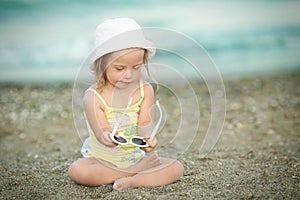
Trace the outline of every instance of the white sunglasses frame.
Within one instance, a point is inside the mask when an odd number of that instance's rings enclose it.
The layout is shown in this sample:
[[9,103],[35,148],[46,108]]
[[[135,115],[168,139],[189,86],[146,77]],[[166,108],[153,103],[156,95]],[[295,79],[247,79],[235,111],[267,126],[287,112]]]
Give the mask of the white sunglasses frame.
[[[126,140],[127,142],[125,143],[122,143],[116,140],[115,137],[115,133],[116,133],[119,126],[124,117],[125,113],[127,113],[129,108],[131,104],[133,99],[132,100],[132,96],[129,100],[128,104],[126,108],[117,122],[114,127],[112,133],[111,131],[110,135],[109,135],[113,142],[117,143],[115,144],[126,145],[133,145],[139,147],[149,147],[149,145],[146,141],[146,144],[142,145],[137,144],[133,142],[133,139],[138,139],[143,140],[146,138],[139,136],[132,136],[134,137],[130,138],[130,141],[128,141],[126,139],[126,138],[121,137]],[[150,136],[149,140],[152,141],[156,134],[161,123],[162,119],[162,111],[159,102],[159,100],[157,100],[156,102],[157,108],[158,106],[160,116],[158,122],[154,128]]]

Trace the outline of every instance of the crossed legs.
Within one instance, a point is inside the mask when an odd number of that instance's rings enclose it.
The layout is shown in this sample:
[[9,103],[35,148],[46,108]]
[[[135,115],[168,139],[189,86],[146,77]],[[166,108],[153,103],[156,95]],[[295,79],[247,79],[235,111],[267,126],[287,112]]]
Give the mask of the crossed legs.
[[100,161],[94,158],[86,158],[80,159],[76,161],[70,166],[69,171],[69,175],[72,180],[79,184],[90,186],[96,186],[113,183],[113,190],[123,190],[129,187],[145,187],[165,185],[174,182],[180,178],[183,174],[184,170],[182,165],[179,161],[171,159],[161,158],[158,157],[157,154],[152,154],[145,157],[138,163],[136,165],[126,169],[121,170],[103,161]]

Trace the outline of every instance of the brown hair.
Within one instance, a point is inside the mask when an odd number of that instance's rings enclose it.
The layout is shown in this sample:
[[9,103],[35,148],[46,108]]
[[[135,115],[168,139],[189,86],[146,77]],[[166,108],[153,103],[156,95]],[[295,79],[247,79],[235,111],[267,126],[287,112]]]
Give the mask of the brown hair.
[[[111,60],[112,59],[110,59],[113,52],[104,55],[96,60],[94,63],[95,69],[94,74],[95,72],[95,76],[96,86],[99,91],[101,91],[105,85],[106,85],[108,80],[107,79],[106,69],[109,64],[110,64]],[[151,79],[151,76],[149,72],[148,63],[148,52],[145,48],[143,60],[143,63],[146,69],[148,75]]]

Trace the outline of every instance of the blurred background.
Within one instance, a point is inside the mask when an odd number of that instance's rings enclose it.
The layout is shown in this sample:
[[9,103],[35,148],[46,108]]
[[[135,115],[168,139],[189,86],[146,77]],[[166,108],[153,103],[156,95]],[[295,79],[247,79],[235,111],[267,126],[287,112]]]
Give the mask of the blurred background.
[[252,76],[293,71],[300,71],[300,60],[299,56],[300,48],[300,1],[294,0],[235,0],[223,1],[219,0],[203,1],[172,1],[154,0],[150,1],[128,0],[91,0],[87,1],[77,0],[72,1],[62,0],[0,0],[0,82],[73,82],[77,72],[88,55],[93,49],[94,31],[97,24],[106,19],[117,17],[133,17],[144,27],[156,27],[174,30],[184,34],[193,39],[205,48],[215,63],[224,79],[241,78],[248,76]]

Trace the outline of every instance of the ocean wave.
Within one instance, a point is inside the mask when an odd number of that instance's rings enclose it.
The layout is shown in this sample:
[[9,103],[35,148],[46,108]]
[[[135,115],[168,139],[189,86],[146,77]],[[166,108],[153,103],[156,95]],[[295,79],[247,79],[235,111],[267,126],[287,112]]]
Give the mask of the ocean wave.
[[[67,78],[70,71],[76,72],[93,48],[93,33],[96,25],[103,19],[122,16],[130,16],[136,19],[144,26],[160,27],[177,31],[184,34],[194,40],[205,49],[216,62],[221,71],[234,74],[238,71],[236,65],[242,69],[247,67],[245,63],[251,63],[253,70],[260,68],[262,64],[253,60],[265,59],[264,63],[269,66],[266,70],[272,70],[272,65],[280,66],[284,69],[288,66],[300,66],[300,61],[295,53],[300,51],[300,28],[298,11],[300,7],[300,1],[243,1],[231,0],[226,2],[217,0],[207,2],[199,1],[181,2],[177,1],[172,3],[155,0],[150,2],[143,2],[135,0],[127,1],[92,1],[88,3],[81,1],[37,1],[0,1],[0,22],[1,26],[0,35],[0,82],[19,71],[23,73],[30,71],[26,76],[33,76],[45,72],[51,68],[53,76],[48,75],[49,79],[53,79],[63,73]],[[174,42],[174,48],[192,55],[196,53],[192,50],[179,42]]]

